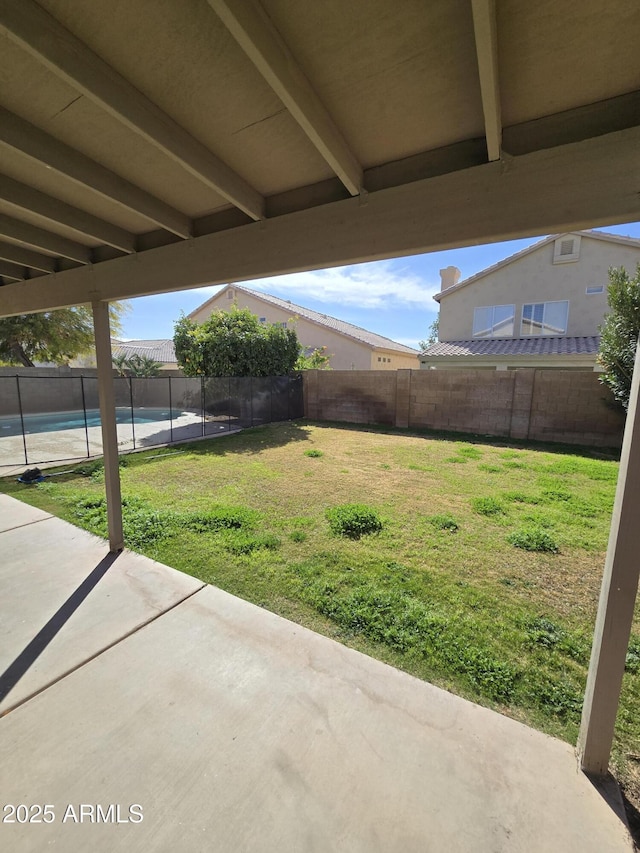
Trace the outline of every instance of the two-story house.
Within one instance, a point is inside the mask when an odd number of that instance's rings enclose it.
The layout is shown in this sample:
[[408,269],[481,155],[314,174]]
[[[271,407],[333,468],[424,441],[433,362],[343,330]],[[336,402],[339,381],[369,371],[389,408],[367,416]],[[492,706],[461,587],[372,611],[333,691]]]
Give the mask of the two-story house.
[[640,240],[596,231],[580,231],[550,236],[463,281],[456,266],[441,270],[442,289],[434,298],[440,304],[439,341],[420,355],[421,368],[448,368],[467,367],[505,370],[521,367],[551,367],[595,370],[599,344],[599,329],[607,310],[608,268],[622,266],[633,275],[640,260]]

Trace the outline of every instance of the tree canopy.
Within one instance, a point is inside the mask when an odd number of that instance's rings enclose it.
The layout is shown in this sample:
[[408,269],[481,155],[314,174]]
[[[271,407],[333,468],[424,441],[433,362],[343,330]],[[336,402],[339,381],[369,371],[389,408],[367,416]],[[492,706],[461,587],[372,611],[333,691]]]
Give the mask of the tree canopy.
[[635,276],[631,277],[623,267],[609,269],[608,302],[610,310],[600,328],[601,337],[598,359],[603,369],[599,379],[610,388],[615,398],[626,410],[628,406],[636,349],[640,332],[640,264],[637,265]]
[[155,377],[159,375],[163,364],[150,357],[138,354],[128,355],[125,352],[112,357],[112,362],[120,377],[142,377],[144,378]]
[[327,347],[325,346],[314,349],[310,351],[301,346],[299,355],[294,368],[299,371],[315,369],[324,370],[331,370],[330,362],[331,356],[327,354]]
[[[92,309],[88,304],[75,307],[42,313],[22,315],[0,319],[0,359],[9,364],[33,367],[35,362],[52,362],[56,364],[64,364],[76,357],[92,351],[94,344]],[[112,330],[115,334],[120,327],[120,321],[125,308],[125,303],[110,303],[110,314]]]
[[438,342],[439,338],[439,314],[430,325],[428,329],[427,339],[419,341],[419,348],[424,351],[430,346]]
[[294,369],[300,348],[296,332],[279,325],[263,324],[247,309],[241,309],[234,305],[229,312],[216,311],[201,325],[184,316],[175,323],[174,345],[177,360],[185,375],[192,377],[202,375],[212,377],[243,376],[265,377],[289,374]]

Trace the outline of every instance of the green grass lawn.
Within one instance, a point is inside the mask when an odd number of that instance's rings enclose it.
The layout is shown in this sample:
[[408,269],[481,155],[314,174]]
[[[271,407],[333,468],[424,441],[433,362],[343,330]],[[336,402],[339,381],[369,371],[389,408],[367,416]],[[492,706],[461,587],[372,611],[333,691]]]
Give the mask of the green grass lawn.
[[[554,448],[521,446],[302,422],[272,425],[178,448],[131,455],[121,461],[125,532],[130,547],[459,694],[574,743],[578,727],[618,467],[616,459],[600,453],[561,452]],[[28,488],[9,480],[0,481],[0,489],[101,535],[106,535],[103,474],[97,465]],[[614,769],[633,797],[640,799],[640,625],[637,610],[634,635],[628,656],[613,757]],[[378,531],[354,539],[331,531],[337,516],[326,511],[344,504],[364,504],[382,526]]]

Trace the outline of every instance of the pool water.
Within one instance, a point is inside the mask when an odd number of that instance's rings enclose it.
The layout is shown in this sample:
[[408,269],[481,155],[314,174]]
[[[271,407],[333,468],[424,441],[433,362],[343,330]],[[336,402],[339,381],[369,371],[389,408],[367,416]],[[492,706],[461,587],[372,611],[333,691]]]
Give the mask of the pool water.
[[[43,433],[85,428],[85,417],[83,411],[65,411],[67,412],[47,413],[35,415],[27,415],[23,417],[25,434]],[[133,424],[148,424],[163,421],[174,420],[186,414],[180,410],[169,411],[169,408],[133,407]],[[19,416],[5,416],[0,418],[0,437],[22,435],[22,424]],[[116,412],[116,423],[121,424],[132,424],[132,410],[128,407],[117,407]],[[101,423],[99,409],[86,410],[86,427],[99,427]]]

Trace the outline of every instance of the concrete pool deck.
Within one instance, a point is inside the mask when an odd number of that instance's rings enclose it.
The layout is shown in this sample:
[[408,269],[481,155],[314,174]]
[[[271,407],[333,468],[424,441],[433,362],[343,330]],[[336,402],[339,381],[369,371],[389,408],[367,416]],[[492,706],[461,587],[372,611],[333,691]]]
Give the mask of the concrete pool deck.
[[[17,435],[0,435],[0,476],[6,476],[36,465],[49,464],[61,464],[69,460],[79,464],[81,460],[102,455],[102,438],[100,424],[84,428],[60,429],[44,432],[28,432],[24,440],[21,433]],[[202,420],[201,413],[183,412],[179,417],[142,423],[117,423],[118,443],[120,452],[143,449],[206,437],[208,438],[234,430],[235,424],[227,418]],[[26,447],[28,461],[25,461],[25,443]],[[203,424],[206,433],[203,437]]]
[[[0,437],[0,477],[19,476],[28,468],[37,466],[43,470],[54,467],[67,466],[71,468],[102,456],[102,444],[101,427],[95,426],[88,429],[88,446],[84,430],[74,429],[35,434],[27,436],[28,463],[24,461],[24,449],[22,435]],[[168,420],[135,425],[135,448],[131,426],[126,424],[118,424],[119,452],[123,455],[144,450],[160,449],[186,442],[199,441],[239,431],[241,427],[225,418],[222,422],[214,419],[205,421],[206,434],[202,435],[202,416],[190,415],[179,420],[175,419],[172,428]]]
[[181,573],[130,552],[110,556],[105,542],[41,511],[0,494],[0,715],[0,788],[4,804],[50,805],[51,823],[0,823],[0,846],[17,853],[54,847],[66,851],[264,851],[389,853],[487,851],[494,853],[631,853],[633,846],[624,825],[609,803],[579,770],[571,746],[439,689]]

